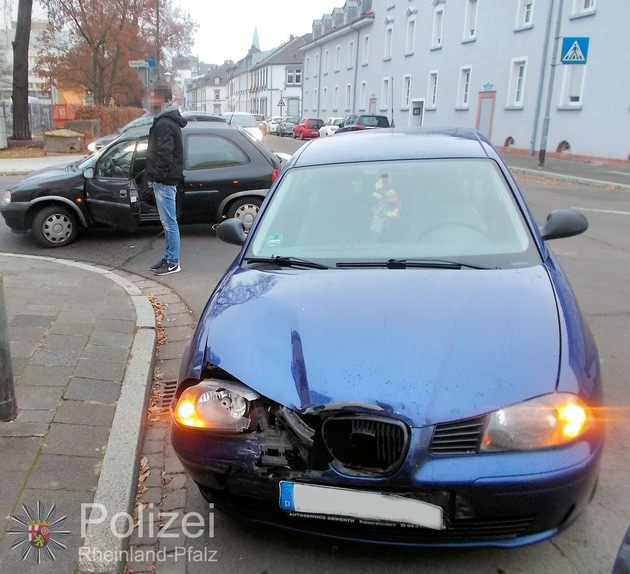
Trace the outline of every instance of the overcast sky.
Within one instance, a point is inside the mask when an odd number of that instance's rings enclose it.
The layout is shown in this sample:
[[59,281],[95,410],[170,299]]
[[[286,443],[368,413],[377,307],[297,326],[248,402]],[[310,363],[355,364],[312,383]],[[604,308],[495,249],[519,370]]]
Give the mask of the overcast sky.
[[334,7],[343,7],[345,0],[229,0],[225,1],[209,0],[172,0],[176,5],[177,1],[183,10],[190,13],[193,19],[200,23],[193,54],[206,63],[220,64],[227,60],[237,61],[245,57],[251,45],[255,29],[257,29],[260,49],[264,51],[274,48],[288,40],[290,35],[299,36],[311,32],[313,20],[321,18],[324,13],[331,14]]

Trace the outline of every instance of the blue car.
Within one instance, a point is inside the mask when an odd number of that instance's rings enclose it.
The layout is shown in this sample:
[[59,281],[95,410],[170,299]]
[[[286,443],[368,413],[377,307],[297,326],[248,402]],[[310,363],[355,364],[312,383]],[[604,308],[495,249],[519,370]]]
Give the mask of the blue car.
[[214,506],[245,520],[341,539],[418,546],[474,546],[517,547],[539,542],[558,534],[576,520],[595,493],[603,447],[602,394],[597,348],[566,277],[548,246],[549,240],[577,235],[588,228],[586,217],[572,209],[554,210],[540,230],[503,159],[485,138],[474,130],[383,129],[314,140],[297,151],[271,188],[249,233],[238,220],[226,220],[217,227],[218,238],[243,248],[212,293],[184,356],[172,409],[172,443],[187,472]]

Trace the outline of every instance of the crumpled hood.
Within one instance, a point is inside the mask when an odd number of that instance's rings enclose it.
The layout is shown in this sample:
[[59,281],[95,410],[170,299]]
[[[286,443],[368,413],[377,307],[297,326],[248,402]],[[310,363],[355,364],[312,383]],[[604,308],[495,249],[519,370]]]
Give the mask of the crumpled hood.
[[238,270],[223,281],[203,314],[196,338],[207,336],[207,340],[193,340],[191,348],[198,350],[189,375],[200,372],[202,356],[266,397],[300,411],[336,403],[364,403],[399,415],[415,426],[475,416],[554,390],[559,370],[560,339],[555,296],[545,269],[540,266],[515,270],[376,270],[272,271]]

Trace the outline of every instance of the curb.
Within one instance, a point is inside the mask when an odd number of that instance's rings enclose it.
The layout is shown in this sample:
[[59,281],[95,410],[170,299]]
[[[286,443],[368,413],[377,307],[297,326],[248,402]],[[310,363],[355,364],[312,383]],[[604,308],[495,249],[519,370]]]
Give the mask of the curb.
[[[0,252],[2,256],[35,259],[70,266],[97,273],[117,283],[127,292],[134,306],[136,314],[136,328],[112,424],[93,503],[96,509],[105,507],[111,516],[119,516],[119,527],[124,529],[124,516],[132,514],[136,492],[139,463],[146,422],[146,411],[149,401],[153,375],[153,365],[156,349],[156,322],[153,307],[137,286],[109,270],[85,263],[43,256],[23,255]],[[126,539],[115,537],[108,521],[104,520],[97,524],[89,522],[83,545],[95,549],[89,554],[99,556],[101,560],[91,560],[79,555],[78,570],[79,574],[120,574],[123,566],[117,558],[126,548]]]
[[602,187],[620,189],[626,191],[630,191],[630,185],[607,181],[587,178],[577,176],[573,176],[542,170],[512,166],[508,164],[510,171],[514,173],[519,172],[531,175],[546,177],[553,179]]

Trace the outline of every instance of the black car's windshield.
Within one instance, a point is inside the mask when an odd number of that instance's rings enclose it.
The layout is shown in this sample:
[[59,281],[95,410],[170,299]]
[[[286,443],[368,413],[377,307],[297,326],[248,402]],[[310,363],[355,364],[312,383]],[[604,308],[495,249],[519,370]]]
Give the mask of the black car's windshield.
[[246,257],[292,257],[319,263],[334,268],[351,268],[382,266],[392,269],[450,269],[519,267],[539,264],[540,257],[528,228],[512,193],[494,161],[487,159],[423,159],[366,163],[327,165],[292,169],[285,174],[254,232]]

